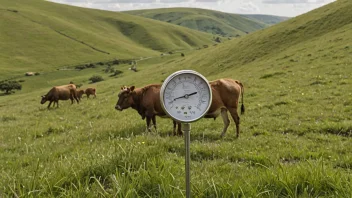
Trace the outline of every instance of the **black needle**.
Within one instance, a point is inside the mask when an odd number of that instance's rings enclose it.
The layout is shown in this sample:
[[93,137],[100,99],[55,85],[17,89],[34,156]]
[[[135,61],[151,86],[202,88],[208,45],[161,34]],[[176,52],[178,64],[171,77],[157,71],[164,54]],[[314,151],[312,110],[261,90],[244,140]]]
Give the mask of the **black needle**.
[[177,99],[184,98],[188,99],[189,96],[197,94],[197,92],[192,92],[194,93],[186,94],[183,96],[175,98],[174,98],[173,102],[174,101]]

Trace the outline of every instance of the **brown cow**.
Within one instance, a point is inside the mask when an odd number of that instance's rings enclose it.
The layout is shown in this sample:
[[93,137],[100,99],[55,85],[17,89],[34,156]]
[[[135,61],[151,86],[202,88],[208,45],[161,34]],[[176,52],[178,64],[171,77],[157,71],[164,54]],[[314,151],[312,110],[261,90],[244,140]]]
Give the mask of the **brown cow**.
[[[166,113],[164,111],[161,106],[160,99],[160,92],[161,84],[152,84],[141,88],[135,88],[135,86],[127,87],[126,86],[122,87],[120,92],[118,95],[119,98],[115,107],[115,109],[121,111],[130,107],[134,109],[141,115],[142,119],[146,118],[147,130],[151,131],[150,127],[150,122],[152,121],[155,129],[157,132],[156,120],[156,116],[166,117]],[[180,127],[178,133],[178,134],[182,134]],[[174,126],[174,135],[176,132]]]
[[[221,136],[222,137],[224,136],[230,123],[228,116],[227,111],[229,111],[236,125],[236,137],[239,137],[239,131],[240,118],[237,112],[238,103],[240,95],[242,96],[241,114],[244,114],[245,108],[243,102],[243,98],[244,88],[242,83],[236,80],[230,79],[221,79],[209,82],[212,90],[212,102],[210,107],[204,118],[214,118],[214,120],[221,114],[223,120],[224,126]],[[179,129],[181,127],[180,123],[174,121],[173,125],[175,129],[177,123]]]
[[[221,114],[224,123],[224,127],[220,137],[224,136],[230,123],[228,116],[227,111],[229,111],[236,125],[236,137],[239,137],[239,132],[240,118],[237,112],[239,97],[242,96],[241,114],[243,114],[245,110],[243,102],[243,95],[244,91],[243,84],[237,80],[229,79],[221,79],[209,82],[212,90],[212,103],[208,111],[204,117],[207,118],[217,118]],[[160,111],[161,106],[159,97],[161,85],[154,85],[152,93],[147,94],[149,95],[143,95],[145,92],[140,90],[146,89],[147,91],[149,86],[139,89],[134,90],[134,86],[130,87],[131,88],[123,87],[122,86],[121,91],[119,94],[119,99],[117,104],[115,108],[122,111],[124,109],[131,107],[137,110],[142,117],[144,119],[143,114],[146,110],[143,105],[138,106],[138,98],[134,95],[142,95],[142,97],[147,97],[146,102],[143,103],[153,104],[155,106],[148,105],[150,116],[156,111],[154,107],[158,107],[159,112],[163,112],[163,116],[165,114],[161,109]],[[176,123],[178,126],[177,134],[182,134],[180,127],[182,125],[173,121],[174,130],[174,134],[176,134]],[[148,118],[147,120],[147,126],[149,129]],[[155,126],[155,117],[153,123]],[[148,96],[152,95],[154,97],[148,97]]]
[[78,90],[76,91],[77,95],[77,97],[80,101],[81,99],[82,98],[84,93],[85,93],[85,90]]
[[74,98],[79,104],[79,101],[77,97],[76,88],[77,87],[73,84],[69,84],[69,85],[56,86],[51,89],[47,94],[42,96],[41,103],[42,104],[43,104],[47,101],[49,101],[48,109],[49,108],[50,108],[52,102],[54,102],[54,106],[56,102],[58,108],[59,104],[58,101],[61,100],[66,100],[71,99],[71,104],[73,104]]
[[221,136],[222,138],[226,132],[229,125],[230,121],[228,117],[227,111],[229,111],[236,125],[236,137],[239,137],[240,130],[239,128],[240,122],[240,118],[237,112],[238,104],[241,94],[242,98],[241,113],[242,115],[244,113],[245,109],[243,102],[243,98],[244,88],[242,83],[236,80],[230,79],[220,79],[209,82],[212,90],[212,102],[210,107],[208,111],[204,117],[207,118],[216,118],[221,114],[224,123],[224,127]]
[[95,99],[96,97],[96,88],[87,88],[85,91],[86,96],[87,94],[87,100],[91,94],[92,95],[94,96]]

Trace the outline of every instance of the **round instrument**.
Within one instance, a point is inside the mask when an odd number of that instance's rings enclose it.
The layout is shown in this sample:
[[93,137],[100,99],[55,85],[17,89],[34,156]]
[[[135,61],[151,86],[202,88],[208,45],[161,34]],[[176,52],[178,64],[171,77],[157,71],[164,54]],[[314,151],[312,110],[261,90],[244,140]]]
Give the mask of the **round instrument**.
[[201,118],[206,114],[210,107],[212,100],[212,93],[211,88],[206,78],[199,73],[195,71],[191,70],[182,70],[174,73],[169,76],[164,82],[161,88],[160,95],[162,106],[166,113],[175,120],[181,122],[186,123],[193,122]]

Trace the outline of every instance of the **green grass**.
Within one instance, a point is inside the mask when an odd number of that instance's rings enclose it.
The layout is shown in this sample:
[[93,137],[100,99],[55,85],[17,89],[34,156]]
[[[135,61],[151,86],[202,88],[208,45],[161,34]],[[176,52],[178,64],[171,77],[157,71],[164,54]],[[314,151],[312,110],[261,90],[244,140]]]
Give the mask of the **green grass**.
[[208,44],[213,43],[211,35],[174,25],[121,13],[80,8],[39,0],[30,0],[26,1],[14,0],[12,1],[0,0],[0,15],[2,19],[0,22],[1,29],[0,36],[1,52],[0,59],[0,66],[1,79],[22,75],[26,72],[31,71],[38,72],[49,71],[53,69],[70,65],[93,62],[104,61],[115,59],[127,59],[141,57],[146,57],[158,55],[162,52],[182,50],[188,50]]
[[140,10],[126,11],[125,13],[141,16],[174,24],[197,30],[218,35],[225,36],[235,37],[244,35],[280,22],[287,18],[267,15],[244,15],[225,13],[217,11],[201,9],[191,8],[163,8],[161,9],[154,9]]
[[[0,96],[0,195],[5,197],[185,197],[184,173],[184,138],[172,136],[172,122],[168,119],[157,118],[159,132],[145,133],[145,123],[135,111],[131,109],[118,113],[114,108],[121,85],[135,85],[139,87],[151,83],[160,83],[172,72],[182,69],[194,69],[206,76],[209,80],[227,77],[241,80],[245,88],[244,103],[247,111],[241,118],[241,137],[236,139],[235,128],[232,122],[225,137],[221,140],[222,120],[203,119],[192,124],[191,139],[191,181],[193,197],[351,197],[352,138],[352,94],[351,61],[352,35],[351,16],[352,2],[341,0],[327,6],[242,38],[200,50],[186,51],[184,58],[178,53],[167,56],[158,56],[138,62],[139,72],[131,72],[125,64],[113,66],[124,72],[116,78],[109,77],[103,70],[107,65],[80,71],[58,71],[25,78],[23,90],[11,95]],[[71,81],[97,87],[97,99],[84,100],[79,104],[71,104],[67,101],[60,101],[60,108],[47,110],[46,105],[40,105],[40,96],[46,93],[53,85],[66,83]],[[87,79],[94,74],[103,76],[107,80],[94,84],[88,84]]]
[[274,25],[286,20],[290,19],[290,17],[286,17],[276,16],[268,15],[252,14],[242,14],[241,16],[247,17],[253,20],[256,20],[263,23],[270,25]]

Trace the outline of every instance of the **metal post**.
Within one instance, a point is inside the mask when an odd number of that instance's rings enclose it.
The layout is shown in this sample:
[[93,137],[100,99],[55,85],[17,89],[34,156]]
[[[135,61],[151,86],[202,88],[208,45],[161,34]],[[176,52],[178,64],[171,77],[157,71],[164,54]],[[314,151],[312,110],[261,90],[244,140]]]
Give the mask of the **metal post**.
[[191,190],[190,185],[190,133],[191,127],[190,123],[182,123],[182,130],[184,131],[185,141],[185,163],[186,181],[186,198],[190,198],[190,194]]

